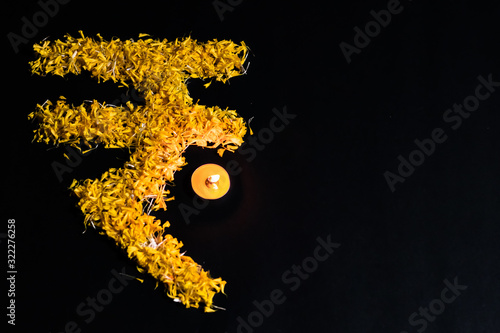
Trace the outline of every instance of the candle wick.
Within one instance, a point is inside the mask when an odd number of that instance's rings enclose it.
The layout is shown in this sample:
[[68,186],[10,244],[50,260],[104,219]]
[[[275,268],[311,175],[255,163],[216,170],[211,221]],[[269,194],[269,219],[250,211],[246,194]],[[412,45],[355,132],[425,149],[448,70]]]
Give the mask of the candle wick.
[[218,189],[218,184],[220,177],[219,173],[208,177],[205,183],[207,184],[205,185],[216,190]]

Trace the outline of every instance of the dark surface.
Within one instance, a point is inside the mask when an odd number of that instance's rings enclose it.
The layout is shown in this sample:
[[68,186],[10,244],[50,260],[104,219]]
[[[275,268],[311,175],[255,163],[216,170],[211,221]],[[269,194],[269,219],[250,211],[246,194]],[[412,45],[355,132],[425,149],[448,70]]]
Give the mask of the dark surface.
[[[16,332],[64,332],[68,322],[76,322],[74,332],[395,332],[500,332],[500,152],[500,86],[456,129],[442,117],[447,110],[475,93],[479,75],[500,82],[499,4],[485,1],[401,1],[402,9],[348,64],[339,46],[342,41],[353,45],[354,29],[374,20],[369,11],[387,9],[387,2],[342,2],[327,6],[316,2],[300,2],[281,6],[243,1],[220,19],[211,2],[172,4],[168,2],[72,1],[59,6],[59,10],[16,54],[7,37],[8,32],[21,33],[23,15],[30,19],[41,9],[38,3],[13,4],[4,9],[3,69],[4,73],[3,119],[4,183],[1,233],[6,233],[7,219],[16,219]],[[63,95],[75,102],[93,98],[111,103],[127,91],[108,83],[99,85],[87,77],[31,77],[27,61],[35,59],[30,45],[46,37],[57,39],[81,29],[89,36],[135,38],[142,32],[169,39],[190,35],[203,42],[214,38],[245,42],[251,49],[248,74],[205,89],[195,79],[188,83],[192,96],[202,104],[233,108],[245,119],[255,117],[251,124],[256,136],[274,118],[273,107],[297,116],[255,154],[239,151],[220,160],[215,151],[191,147],[186,154],[189,165],[177,174],[176,200],[158,217],[171,222],[170,233],[183,242],[186,252],[214,276],[227,280],[227,296],[216,295],[216,304],[228,310],[209,314],[174,303],[146,276],[144,284],[131,280],[95,317],[77,312],[77,308],[106,289],[116,270],[142,278],[131,261],[111,241],[91,230],[83,234],[83,218],[67,188],[73,178],[95,178],[110,167],[120,167],[128,156],[126,151],[99,149],[86,156],[59,182],[52,168],[53,161],[64,163],[64,147],[49,150],[45,145],[31,143],[34,125],[26,119],[37,103]],[[185,219],[179,211],[180,203],[194,208],[189,176],[199,164],[236,160],[242,168],[227,196]],[[428,139],[435,128],[441,128],[447,139],[392,192],[383,173],[398,173],[399,155],[407,159],[417,147],[414,141]],[[312,267],[318,237],[341,245],[323,261]],[[446,280],[467,286],[455,299],[439,309]],[[264,304],[277,295],[280,303],[258,315],[254,301]],[[304,261],[311,273],[287,272]],[[6,239],[1,239],[3,268],[7,254]],[[421,314],[431,304],[439,314]],[[248,330],[238,317],[257,326]],[[7,296],[3,296],[2,308],[7,307]]]

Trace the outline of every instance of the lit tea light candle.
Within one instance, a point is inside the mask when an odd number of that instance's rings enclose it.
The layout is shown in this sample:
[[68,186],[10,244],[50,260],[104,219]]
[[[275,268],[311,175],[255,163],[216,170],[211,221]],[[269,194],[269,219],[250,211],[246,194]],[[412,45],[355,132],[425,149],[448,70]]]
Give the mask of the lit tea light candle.
[[197,195],[205,199],[218,199],[225,195],[228,191],[230,186],[230,179],[228,174],[224,168],[216,164],[206,164],[197,168],[193,173],[191,179],[192,188]]

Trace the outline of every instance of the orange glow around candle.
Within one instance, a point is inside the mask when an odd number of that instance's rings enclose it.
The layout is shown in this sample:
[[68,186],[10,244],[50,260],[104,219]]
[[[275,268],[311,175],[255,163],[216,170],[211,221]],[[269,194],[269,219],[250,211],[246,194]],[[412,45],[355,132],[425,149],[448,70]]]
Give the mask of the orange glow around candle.
[[191,179],[192,188],[197,195],[205,199],[218,199],[225,195],[228,191],[230,186],[230,179],[226,170],[217,164],[204,164],[196,169],[193,173]]

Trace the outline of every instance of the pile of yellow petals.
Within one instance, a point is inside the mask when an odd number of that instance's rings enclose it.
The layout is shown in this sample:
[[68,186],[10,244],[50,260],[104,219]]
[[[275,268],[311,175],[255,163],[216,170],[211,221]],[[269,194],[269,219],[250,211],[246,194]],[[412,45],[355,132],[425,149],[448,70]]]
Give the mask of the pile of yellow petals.
[[188,37],[172,41],[152,39],[141,33],[138,41],[114,39],[106,42],[99,34],[97,40],[84,36],[81,31],[79,39],[66,35],[64,40],[46,41],[33,45],[38,58],[30,63],[32,72],[39,75],[53,74],[63,76],[70,73],[77,75],[88,70],[99,82],[112,80],[126,86],[133,85],[145,99],[145,105],[134,105],[128,101],[123,107],[89,100],[77,106],[68,104],[64,96],[55,102],[47,101],[38,107],[29,117],[39,119],[39,126],[34,132],[36,141],[54,145],[69,144],[78,149],[83,141],[90,149],[100,144],[107,148],[128,148],[131,152],[130,159],[120,169],[111,168],[98,179],[74,180],[70,187],[79,198],[79,205],[85,216],[85,226],[91,225],[114,240],[139,266],[139,271],[148,273],[165,286],[168,296],[188,307],[204,306],[205,312],[214,311],[213,298],[217,292],[224,292],[225,281],[220,278],[213,278],[190,257],[180,252],[183,244],[163,230],[170,225],[150,215],[151,211],[166,208],[166,201],[173,200],[165,186],[174,182],[174,173],[186,165],[183,153],[189,145],[217,148],[220,155],[225,151],[234,151],[242,144],[246,129],[245,121],[231,110],[194,104],[185,82],[190,78],[213,79],[224,82],[231,78],[246,73],[243,64],[247,55],[247,48],[243,42],[239,45],[226,40],[201,43]]

